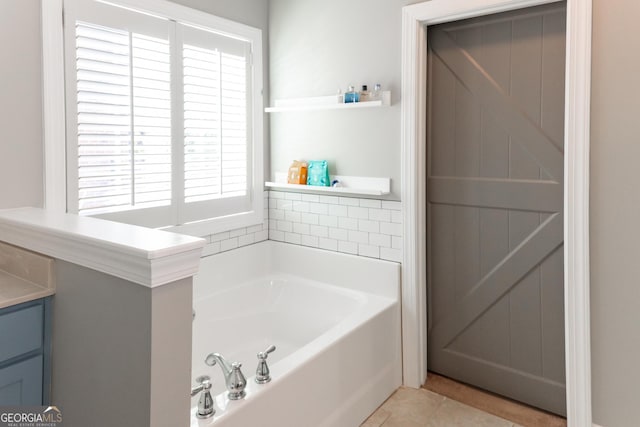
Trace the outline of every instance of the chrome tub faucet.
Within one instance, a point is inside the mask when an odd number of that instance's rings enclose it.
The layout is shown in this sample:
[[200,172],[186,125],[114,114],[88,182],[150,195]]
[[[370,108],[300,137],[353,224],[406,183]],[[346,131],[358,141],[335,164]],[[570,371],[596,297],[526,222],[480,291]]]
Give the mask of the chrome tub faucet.
[[219,353],[211,353],[206,357],[205,362],[208,366],[214,366],[217,362],[222,369],[228,393],[228,398],[231,400],[238,400],[245,397],[245,389],[247,384],[246,379],[241,370],[241,363],[236,362],[230,363]]

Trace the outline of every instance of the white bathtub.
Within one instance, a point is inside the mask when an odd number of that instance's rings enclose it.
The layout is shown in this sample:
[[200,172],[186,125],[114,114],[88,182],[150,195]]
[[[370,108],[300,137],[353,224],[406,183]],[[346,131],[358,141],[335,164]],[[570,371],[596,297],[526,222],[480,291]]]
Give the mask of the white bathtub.
[[[204,258],[194,284],[194,306],[196,313],[193,328],[193,378],[206,374],[212,377],[216,414],[212,420],[198,420],[195,416],[196,397],[192,399],[192,426],[252,426],[269,427],[357,426],[401,384],[399,285],[399,264],[268,241],[230,252]],[[230,402],[226,397],[224,381],[220,367],[204,365],[204,359],[210,352],[220,352],[231,362],[240,361],[248,383],[245,399]],[[278,348],[267,357],[273,379],[269,384],[259,385],[253,382],[257,363],[256,353],[272,344]]]

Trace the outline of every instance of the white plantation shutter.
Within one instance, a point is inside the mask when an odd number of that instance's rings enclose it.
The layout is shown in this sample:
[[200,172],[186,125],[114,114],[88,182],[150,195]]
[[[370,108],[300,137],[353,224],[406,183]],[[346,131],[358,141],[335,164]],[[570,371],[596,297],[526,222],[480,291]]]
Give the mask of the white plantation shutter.
[[130,209],[169,205],[171,201],[171,130],[169,52],[168,41],[128,32],[77,22],[76,32],[78,159],[78,213],[83,214],[96,214]]
[[250,205],[249,182],[250,184],[251,143],[248,126],[250,84],[247,70],[250,65],[250,45],[245,42],[188,26],[181,26],[184,96],[184,147],[185,159],[184,200],[186,205],[182,211],[187,220],[195,219],[205,211],[214,212],[218,215],[226,215]]
[[65,23],[67,102],[67,211],[153,227],[171,226],[221,218],[220,224],[232,224],[229,218],[242,214],[254,224],[262,221],[261,194],[254,196],[260,183],[252,172],[257,164],[253,142],[255,121],[252,52],[252,41],[228,33],[229,21],[219,21],[225,29],[224,34],[198,26],[183,24],[172,19],[93,0],[65,0]]

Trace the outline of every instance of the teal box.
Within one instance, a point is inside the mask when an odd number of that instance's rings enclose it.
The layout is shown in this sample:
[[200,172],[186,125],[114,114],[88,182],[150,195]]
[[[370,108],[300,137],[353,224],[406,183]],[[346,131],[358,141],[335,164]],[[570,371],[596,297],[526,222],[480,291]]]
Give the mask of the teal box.
[[330,186],[330,181],[329,177],[328,164],[326,160],[320,161],[308,161],[307,185],[314,186]]

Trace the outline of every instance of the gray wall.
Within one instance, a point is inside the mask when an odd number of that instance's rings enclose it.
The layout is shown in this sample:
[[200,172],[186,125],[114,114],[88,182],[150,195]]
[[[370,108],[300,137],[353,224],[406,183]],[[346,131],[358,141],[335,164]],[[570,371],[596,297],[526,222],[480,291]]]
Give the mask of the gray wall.
[[43,203],[42,117],[41,86],[41,51],[40,0],[0,0],[0,128],[2,132],[0,143],[0,208],[27,206],[41,207]]
[[638,53],[640,49],[640,3],[623,0],[594,0],[592,90],[591,191],[591,262],[593,409],[595,423],[607,427],[630,427],[640,425],[640,413],[638,409],[638,396],[640,348],[639,330],[640,322],[640,248],[640,227],[637,222],[640,215],[640,168],[638,164],[640,157],[640,57]]
[[270,0],[270,33],[271,99],[331,95],[351,84],[356,85],[382,83],[383,89],[392,91],[392,107],[385,109],[342,111],[321,111],[271,114],[271,173],[286,172],[293,159],[325,159],[329,161],[331,174],[358,176],[392,177],[392,199],[400,200],[400,114],[399,93],[401,81],[401,7],[418,1],[406,0],[392,1],[350,0]]
[[109,427],[118,425],[170,427],[184,425],[189,418],[190,405],[191,335],[192,278],[185,279],[152,289],[79,266],[56,260],[56,294],[53,299],[52,334],[52,402],[62,408],[67,426],[80,426]]

